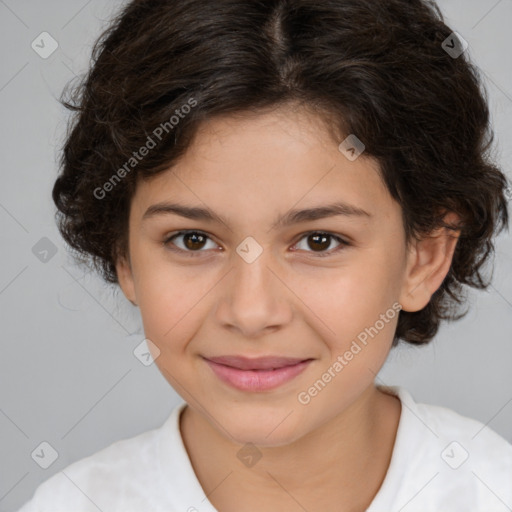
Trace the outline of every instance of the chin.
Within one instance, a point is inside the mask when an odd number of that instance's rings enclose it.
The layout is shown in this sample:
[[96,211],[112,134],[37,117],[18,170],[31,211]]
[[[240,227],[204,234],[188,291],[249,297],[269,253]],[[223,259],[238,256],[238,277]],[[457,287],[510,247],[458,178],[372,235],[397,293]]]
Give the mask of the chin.
[[225,425],[225,429],[232,436],[232,440],[242,445],[249,443],[256,445],[263,448],[268,447],[277,447],[291,444],[305,434],[300,427],[294,423],[298,420],[290,421],[293,413],[287,418],[288,413],[268,416],[268,418],[264,420],[260,414],[253,419],[246,415],[242,415],[239,417],[228,417],[222,425]]

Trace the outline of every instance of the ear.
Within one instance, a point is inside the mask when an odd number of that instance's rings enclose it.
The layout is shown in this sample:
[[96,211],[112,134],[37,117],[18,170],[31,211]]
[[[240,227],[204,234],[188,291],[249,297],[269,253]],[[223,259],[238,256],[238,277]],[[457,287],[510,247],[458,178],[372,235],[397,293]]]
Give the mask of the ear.
[[[408,250],[406,274],[399,301],[404,311],[414,312],[423,309],[429,302],[435,291],[440,287],[450,268],[458,239],[460,235],[460,229],[449,229],[445,227],[440,227],[421,240],[414,240]],[[456,226],[460,219],[453,211],[444,216],[443,223]]]
[[119,283],[120,286],[126,298],[135,306],[137,306],[135,288],[131,263],[128,258],[123,258],[117,259],[116,266],[116,271]]

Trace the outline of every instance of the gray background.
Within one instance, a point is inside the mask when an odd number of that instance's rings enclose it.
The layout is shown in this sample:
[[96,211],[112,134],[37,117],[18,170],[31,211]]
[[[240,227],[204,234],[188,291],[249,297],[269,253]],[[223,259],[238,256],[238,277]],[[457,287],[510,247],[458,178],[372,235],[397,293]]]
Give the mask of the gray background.
[[[121,2],[101,0],[62,0],[30,1],[0,0],[0,32],[2,63],[0,68],[1,142],[2,153],[0,203],[1,248],[0,305],[2,331],[0,369],[0,511],[14,511],[31,496],[37,485],[74,461],[91,454],[117,440],[161,425],[179,399],[154,366],[145,366],[132,354],[143,338],[139,313],[122,295],[72,263],[54,223],[54,208],[50,194],[57,171],[56,160],[66,125],[67,112],[56,102],[66,82],[86,69],[93,42]],[[489,291],[470,293],[471,312],[464,320],[444,326],[431,346],[393,350],[376,382],[406,386],[417,400],[446,406],[481,421],[512,442],[512,239],[508,233],[498,238],[493,284]],[[440,0],[448,24],[469,42],[468,52],[485,73],[497,139],[497,155],[510,179],[512,154],[512,69],[510,53],[512,46],[512,0]],[[48,469],[41,469],[30,456],[43,440],[49,442],[60,456]],[[43,30],[49,32],[60,46],[48,59],[42,59],[30,46]],[[40,252],[54,245],[56,254]]]

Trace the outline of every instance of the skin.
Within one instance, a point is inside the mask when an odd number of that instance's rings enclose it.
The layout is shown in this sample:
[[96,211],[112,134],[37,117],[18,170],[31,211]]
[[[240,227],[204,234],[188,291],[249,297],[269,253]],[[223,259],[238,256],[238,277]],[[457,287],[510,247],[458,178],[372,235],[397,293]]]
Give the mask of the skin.
[[[166,172],[138,184],[129,216],[129,255],[116,263],[120,285],[126,297],[140,308],[146,336],[157,348],[155,361],[163,375],[188,404],[181,417],[180,429],[194,469],[209,500],[220,511],[360,511],[368,507],[383,482],[390,461],[401,409],[399,399],[379,390],[373,383],[390,350],[398,314],[305,406],[296,396],[311,387],[366,327],[370,327],[396,302],[407,312],[423,309],[448,272],[457,238],[440,229],[424,239],[406,244],[400,205],[392,199],[380,176],[377,162],[363,154],[353,162],[345,158],[318,118],[304,110],[282,107],[271,112],[218,118],[204,123],[184,157]],[[202,358],[221,355],[280,356],[315,358],[305,371],[277,389],[261,392],[239,391],[220,381]],[[291,209],[319,207],[339,200],[365,210],[369,215],[340,215],[270,229],[277,218]],[[142,218],[148,207],[163,201],[208,208],[221,215],[225,222],[189,219],[170,213]],[[262,249],[260,256],[248,264],[235,250],[247,236],[253,237]],[[253,466],[247,468],[236,455],[245,443],[254,443],[263,457]],[[198,230],[209,237],[196,246],[183,235],[164,245],[164,241],[179,230]],[[347,246],[329,237],[322,249],[310,237],[320,230],[349,241]],[[445,220],[456,219],[451,212]]]

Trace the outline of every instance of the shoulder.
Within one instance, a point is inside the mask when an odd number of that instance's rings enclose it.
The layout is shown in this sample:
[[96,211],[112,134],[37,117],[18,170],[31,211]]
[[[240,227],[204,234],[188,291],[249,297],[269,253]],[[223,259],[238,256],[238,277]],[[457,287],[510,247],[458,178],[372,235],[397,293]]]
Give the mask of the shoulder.
[[426,486],[422,493],[425,500],[437,506],[451,504],[450,510],[467,510],[506,511],[512,508],[512,444],[482,422],[465,416],[445,407],[422,403],[417,403],[404,388],[394,387],[395,391],[401,400],[404,416],[402,442],[412,452],[408,459],[412,470],[405,478],[409,483],[409,490]]
[[[19,512],[66,512],[72,509],[81,512],[104,510],[142,510],[148,504],[147,497],[153,493],[152,487],[158,484],[160,446],[162,430],[171,426],[175,415],[180,407],[178,405],[161,427],[144,432],[136,436],[120,440],[93,454],[69,465],[42,483],[36,490],[31,500],[22,507]],[[153,495],[150,500],[159,498]]]
[[[490,426],[472,418],[462,415],[451,409],[440,406],[421,403],[416,403],[416,410],[437,437],[435,444],[440,445],[447,440],[451,440],[467,451],[467,459],[472,458],[474,463],[485,466],[508,469],[510,476],[512,469],[512,444],[493,430]],[[454,446],[454,451],[458,448]]]

